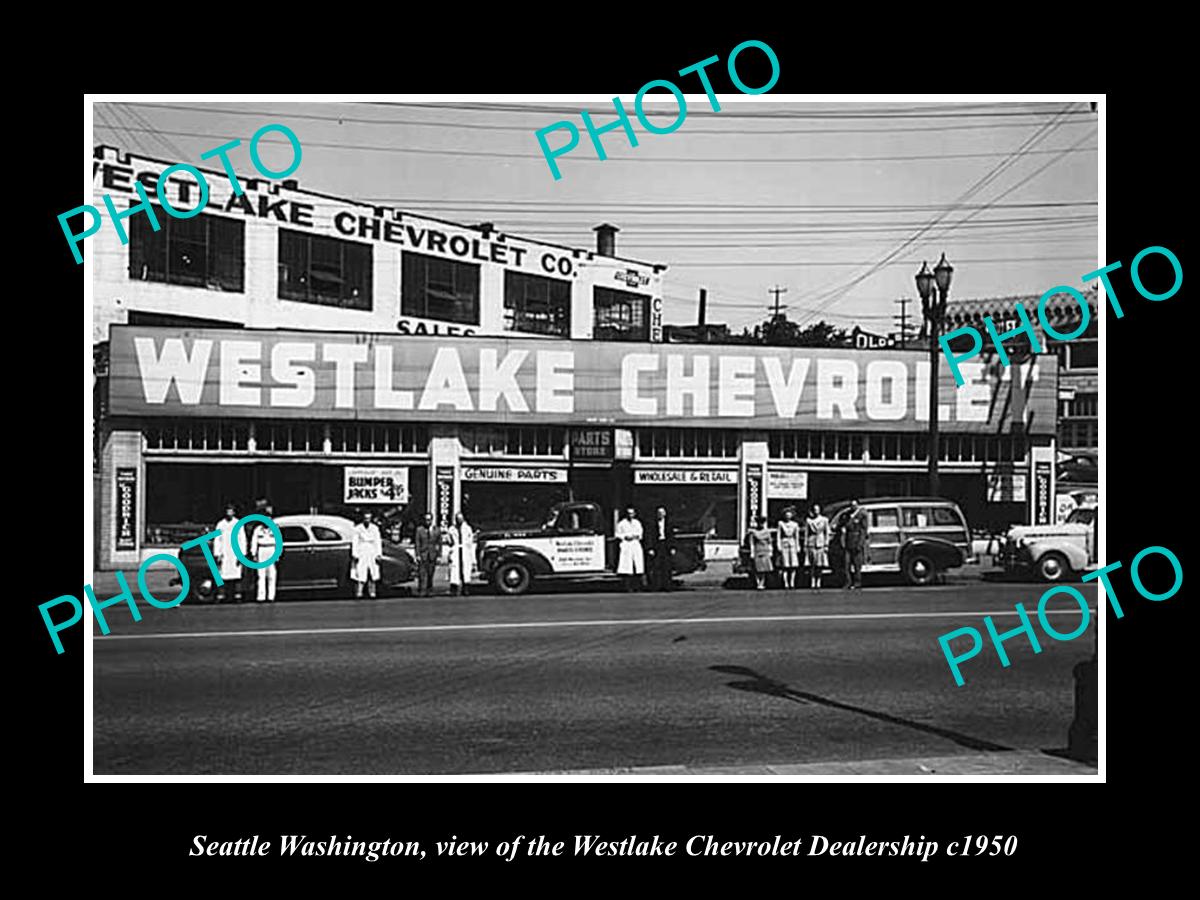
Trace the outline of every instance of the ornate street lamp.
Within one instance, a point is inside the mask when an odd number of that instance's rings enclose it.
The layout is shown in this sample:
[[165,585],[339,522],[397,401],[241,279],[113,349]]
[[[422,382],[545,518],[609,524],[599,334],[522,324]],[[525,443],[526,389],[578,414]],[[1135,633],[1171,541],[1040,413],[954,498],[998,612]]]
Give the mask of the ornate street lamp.
[[931,273],[925,261],[915,278],[929,337],[930,362],[929,377],[929,442],[928,471],[930,496],[940,496],[939,483],[938,460],[940,453],[939,442],[938,389],[938,359],[940,355],[939,339],[946,308],[954,269],[947,261],[944,253]]

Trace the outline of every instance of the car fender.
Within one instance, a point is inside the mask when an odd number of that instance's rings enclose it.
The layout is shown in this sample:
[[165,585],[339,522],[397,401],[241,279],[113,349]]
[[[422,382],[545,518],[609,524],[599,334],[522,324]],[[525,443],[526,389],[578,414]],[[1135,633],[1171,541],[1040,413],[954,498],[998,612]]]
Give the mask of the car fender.
[[416,566],[412,558],[405,549],[399,548],[395,549],[386,549],[380,559],[381,574],[388,583],[401,584],[414,579]]
[[1067,558],[1069,564],[1076,571],[1084,571],[1088,564],[1088,555],[1086,549],[1079,547],[1077,543],[1068,540],[1051,538],[1042,538],[1026,542],[1025,548],[1030,555],[1031,562],[1036,565],[1043,555],[1049,552],[1058,552]]
[[543,554],[533,548],[518,546],[494,546],[488,548],[484,555],[485,559],[491,558],[487,566],[487,572],[493,572],[497,566],[510,561],[519,561],[525,564],[533,576],[543,576],[552,575],[554,570],[549,561]]
[[898,557],[902,560],[908,555],[915,552],[921,552],[927,554],[933,561],[935,565],[942,569],[960,567],[964,562],[964,555],[961,549],[951,542],[934,537],[923,537],[913,539],[903,544]]

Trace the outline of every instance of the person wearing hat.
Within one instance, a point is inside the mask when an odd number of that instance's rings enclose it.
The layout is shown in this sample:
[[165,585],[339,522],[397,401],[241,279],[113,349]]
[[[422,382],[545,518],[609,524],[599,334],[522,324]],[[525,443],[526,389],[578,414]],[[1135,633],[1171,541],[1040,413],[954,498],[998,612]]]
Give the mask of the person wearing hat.
[[845,572],[845,581],[848,589],[862,589],[862,570],[869,526],[866,511],[860,507],[857,499],[853,499],[841,531],[841,541],[844,552]]

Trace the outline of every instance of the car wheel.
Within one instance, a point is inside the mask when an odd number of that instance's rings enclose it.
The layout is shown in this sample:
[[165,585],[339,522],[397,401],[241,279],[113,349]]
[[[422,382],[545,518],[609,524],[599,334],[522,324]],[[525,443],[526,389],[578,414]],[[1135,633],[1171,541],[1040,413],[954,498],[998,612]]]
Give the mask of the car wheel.
[[937,567],[929,556],[923,553],[917,552],[908,555],[905,559],[903,565],[903,573],[907,582],[911,585],[920,586],[931,584],[936,580],[938,573]]
[[1039,575],[1044,582],[1057,582],[1065,580],[1071,571],[1068,561],[1064,555],[1056,551],[1052,551],[1042,555],[1037,564],[1037,570]]
[[215,594],[213,582],[208,579],[202,579],[193,583],[185,602],[190,602],[204,604],[211,604],[215,602]]
[[527,566],[519,561],[509,561],[499,564],[493,576],[493,585],[498,594],[513,596],[524,594],[529,588],[532,581],[532,576]]

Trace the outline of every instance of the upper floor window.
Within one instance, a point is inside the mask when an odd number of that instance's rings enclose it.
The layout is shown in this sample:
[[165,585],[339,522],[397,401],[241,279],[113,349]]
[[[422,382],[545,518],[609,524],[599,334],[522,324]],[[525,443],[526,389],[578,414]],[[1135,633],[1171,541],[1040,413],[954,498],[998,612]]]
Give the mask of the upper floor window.
[[594,292],[594,338],[600,340],[649,341],[649,296],[632,292],[600,287],[595,287]]
[[505,272],[505,291],[504,312],[505,330],[565,337],[570,337],[571,283],[564,280],[525,274],[509,270]]
[[362,310],[372,310],[372,247],[368,244],[279,228],[279,252],[278,295],[282,299]]
[[480,269],[478,265],[404,251],[402,258],[401,309],[403,315],[471,325],[479,325],[479,301]]
[[139,213],[126,220],[130,237],[129,274],[130,279],[200,287],[233,292],[244,292],[244,263],[245,223],[240,220],[202,213],[186,219],[175,218],[158,206],[153,206],[154,211],[161,228],[155,232],[147,215]]

